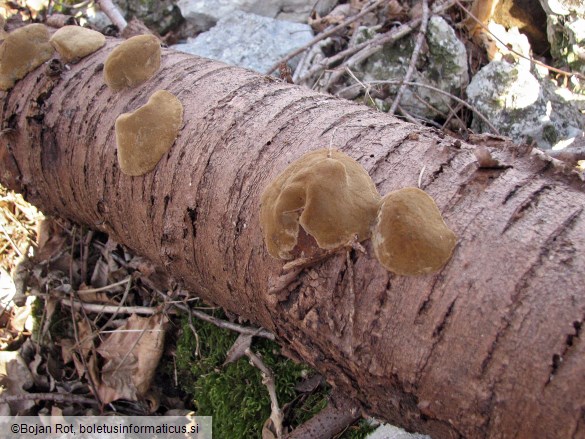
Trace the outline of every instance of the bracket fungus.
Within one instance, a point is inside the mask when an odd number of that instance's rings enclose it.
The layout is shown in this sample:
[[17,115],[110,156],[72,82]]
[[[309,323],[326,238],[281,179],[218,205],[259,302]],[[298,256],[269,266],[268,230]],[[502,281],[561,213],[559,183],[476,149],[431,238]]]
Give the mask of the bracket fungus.
[[400,275],[416,275],[432,273],[438,271],[450,258],[456,242],[456,236],[444,222],[440,211],[432,198],[422,190],[413,187],[409,187],[392,192],[383,197],[382,202],[372,236],[372,240],[376,256],[379,261],[387,270]]
[[104,81],[113,91],[118,91],[126,87],[134,87],[146,81],[152,77],[160,67],[161,57],[161,52],[160,41],[153,35],[139,35],[128,39],[114,48],[107,58],[104,64]]
[[365,169],[357,161],[338,151],[326,149],[320,149],[304,155],[285,169],[264,191],[261,198],[260,220],[268,252],[274,257],[287,260],[295,257],[293,251],[299,242],[300,226],[306,234],[313,238],[319,248],[327,250],[335,249],[347,244],[354,239],[363,240],[369,238],[371,225],[375,220],[381,198],[372,180]]
[[123,173],[132,176],[137,176],[145,174],[153,170],[164,154],[169,151],[175,140],[182,124],[183,112],[183,106],[177,97],[165,90],[159,90],[153,94],[145,105],[130,113],[120,114],[115,123],[118,159],[120,167]]
[[49,41],[50,36],[47,28],[42,24],[31,24],[15,30],[6,37],[0,47],[0,90],[6,91],[12,88],[17,81],[52,57],[54,50]]
[[99,32],[86,28],[74,25],[68,25],[62,27],[55,32],[50,39],[50,42],[60,55],[63,61],[67,63],[74,61],[87,56],[96,51],[105,45],[106,39],[104,35]]

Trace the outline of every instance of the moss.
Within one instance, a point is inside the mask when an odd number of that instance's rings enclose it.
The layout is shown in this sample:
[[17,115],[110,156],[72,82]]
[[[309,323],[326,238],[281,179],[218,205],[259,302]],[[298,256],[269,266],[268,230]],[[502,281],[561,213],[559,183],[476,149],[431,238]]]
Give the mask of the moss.
[[[227,352],[237,337],[234,333],[216,327],[206,322],[197,321],[193,323],[199,337],[201,357],[195,357],[196,341],[187,321],[183,321],[183,332],[177,344],[177,366],[183,391],[193,394],[198,414],[213,416],[214,437],[221,438],[246,437],[259,437],[264,422],[270,415],[270,402],[266,388],[263,384],[260,372],[248,363],[247,359],[243,358],[226,366],[222,366]],[[281,406],[296,397],[295,385],[307,371],[306,366],[296,364],[279,355],[278,344],[266,340],[254,340],[253,351],[262,356],[263,362],[273,371],[276,381],[277,395]]]
[[[259,371],[250,365],[246,357],[226,366],[222,366],[227,352],[237,338],[237,334],[198,320],[192,321],[199,338],[200,357],[195,356],[196,340],[186,317],[181,323],[182,331],[177,342],[176,353],[176,365],[182,390],[192,395],[197,409],[197,414],[203,416],[213,416],[213,428],[214,438],[229,438],[260,437],[263,424],[270,415],[270,400]],[[322,387],[310,394],[299,394],[294,386],[312,371],[305,365],[296,364],[280,355],[280,348],[276,343],[263,339],[255,339],[252,346],[254,352],[262,356],[263,361],[272,371],[275,377],[278,400],[281,408],[288,404],[294,408],[285,411],[285,424],[294,428],[307,421],[326,406],[330,390],[328,386]],[[348,428],[338,439],[362,439],[373,429],[365,423],[359,423]]]

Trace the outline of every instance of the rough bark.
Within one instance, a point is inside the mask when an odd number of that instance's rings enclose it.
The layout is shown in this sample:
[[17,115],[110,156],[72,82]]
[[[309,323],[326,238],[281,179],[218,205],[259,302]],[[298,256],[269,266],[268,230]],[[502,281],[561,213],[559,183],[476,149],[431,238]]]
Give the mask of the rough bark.
[[[362,403],[365,411],[411,430],[429,433],[435,438],[469,437],[570,438],[585,437],[585,342],[582,331],[585,318],[585,195],[581,181],[561,173],[537,156],[495,140],[485,146],[500,167],[480,169],[471,146],[367,108],[212,61],[164,50],[162,67],[156,77],[140,87],[114,94],[103,84],[101,64],[117,41],[111,39],[103,49],[56,75],[54,69],[38,68],[2,97],[1,183],[21,192],[47,213],[54,213],[101,230],[164,267],[201,297],[246,317],[276,333],[290,355],[307,361],[339,388]],[[280,276],[282,264],[267,255],[258,222],[259,196],[264,186],[292,161],[307,151],[331,145],[349,154],[367,168],[381,193],[416,184],[423,168],[421,187],[434,197],[447,222],[459,237],[452,259],[439,274],[417,277],[393,276],[376,262],[369,242],[364,243],[368,254],[341,252],[286,279]],[[116,158],[114,122],[118,115],[140,106],[159,88],[175,93],[185,106],[185,124],[173,148],[153,172],[139,178],[121,175]]]

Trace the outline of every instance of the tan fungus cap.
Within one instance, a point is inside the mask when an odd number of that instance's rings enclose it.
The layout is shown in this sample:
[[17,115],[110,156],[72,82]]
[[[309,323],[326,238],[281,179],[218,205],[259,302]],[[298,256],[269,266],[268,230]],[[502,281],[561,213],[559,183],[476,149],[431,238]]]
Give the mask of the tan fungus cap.
[[104,35],[99,32],[83,27],[72,25],[68,25],[61,28],[54,33],[50,39],[50,42],[59,53],[64,62],[68,63],[87,56],[96,51],[100,48],[105,45],[106,39]]
[[346,244],[357,235],[359,240],[367,239],[370,235],[370,228],[375,219],[379,205],[380,197],[372,180],[364,168],[356,161],[347,155],[335,150],[321,149],[306,154],[290,165],[262,193],[260,219],[268,252],[274,257],[282,259],[293,259],[291,252],[297,245],[300,225],[306,233],[314,238],[320,249],[334,249]]
[[118,160],[122,172],[131,176],[137,176],[145,174],[153,170],[164,154],[169,151],[175,140],[182,125],[183,107],[179,99],[167,91],[159,90],[153,94],[145,105],[130,113],[124,113],[117,118],[115,126]]
[[456,236],[446,225],[436,204],[430,196],[418,188],[410,187],[392,192],[383,197],[382,202],[372,236],[372,240],[376,256],[379,261],[387,270],[400,275],[417,275],[430,273],[438,271],[450,258],[456,243]]
[[112,90],[117,91],[127,87],[134,87],[148,80],[160,69],[161,53],[160,41],[153,35],[148,35],[141,35],[130,38],[114,48],[104,63],[104,81]]
[[31,24],[15,30],[8,35],[0,46],[0,89],[5,91],[11,89],[17,80],[24,78],[27,74],[51,58],[54,52],[53,48],[49,42],[49,33],[46,27],[42,24]]

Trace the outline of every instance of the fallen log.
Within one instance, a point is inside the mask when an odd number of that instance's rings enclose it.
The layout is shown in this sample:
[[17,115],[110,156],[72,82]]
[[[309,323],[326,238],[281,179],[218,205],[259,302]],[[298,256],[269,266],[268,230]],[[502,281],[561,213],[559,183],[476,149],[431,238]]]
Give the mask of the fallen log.
[[[585,344],[582,333],[585,316],[585,197],[583,181],[541,156],[497,138],[479,138],[482,160],[474,152],[476,147],[348,101],[317,93],[249,71],[164,49],[161,70],[144,85],[114,93],[104,85],[102,71],[105,58],[119,41],[111,38],[104,47],[76,64],[63,67],[55,60],[36,69],[1,96],[0,183],[17,191],[48,214],[56,214],[104,232],[164,268],[201,297],[272,331],[291,357],[305,361],[324,375],[331,384],[360,403],[366,413],[435,438],[585,437]],[[365,166],[381,194],[417,184],[434,198],[446,221],[457,236],[457,246],[450,261],[439,273],[413,277],[392,275],[377,262],[369,240],[364,242],[365,254],[350,248],[288,273],[282,272],[283,262],[268,256],[259,224],[259,202],[262,191],[287,165],[308,151],[329,147],[343,151]],[[184,106],[184,123],[172,148],[151,172],[137,178],[122,174],[118,165],[114,127],[117,116],[143,105],[155,91],[165,89],[177,96]]]

